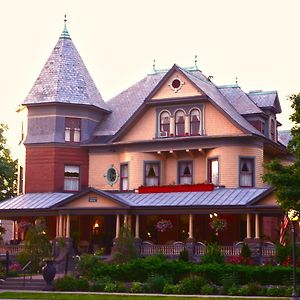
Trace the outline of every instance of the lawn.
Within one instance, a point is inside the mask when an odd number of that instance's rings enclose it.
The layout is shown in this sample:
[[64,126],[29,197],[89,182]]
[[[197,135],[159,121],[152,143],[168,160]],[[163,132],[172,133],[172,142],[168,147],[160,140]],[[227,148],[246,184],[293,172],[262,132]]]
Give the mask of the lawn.
[[[2,292],[0,295],[0,299],[46,299],[69,300],[117,300],[121,299],[128,300],[166,300],[174,298],[177,300],[195,300],[200,298],[198,297],[174,297],[174,295],[166,296],[137,296],[129,295],[131,296],[119,295],[110,295],[90,294],[62,293],[43,293],[21,292]],[[206,297],[203,299],[211,299],[216,300],[220,299],[225,300],[232,300],[232,298],[226,297]],[[258,298],[251,298],[251,300],[258,300],[262,297]],[[241,298],[233,298],[236,299],[243,299]],[[273,298],[268,298],[270,300]]]

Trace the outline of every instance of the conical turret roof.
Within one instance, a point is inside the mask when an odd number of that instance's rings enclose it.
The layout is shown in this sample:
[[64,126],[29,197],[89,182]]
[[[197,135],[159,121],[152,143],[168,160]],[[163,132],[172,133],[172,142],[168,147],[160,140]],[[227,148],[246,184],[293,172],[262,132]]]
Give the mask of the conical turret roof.
[[74,104],[89,105],[109,111],[107,104],[105,103],[76,48],[71,39],[65,23],[64,29],[50,56],[28,95],[23,102],[24,105],[51,103],[69,103]]

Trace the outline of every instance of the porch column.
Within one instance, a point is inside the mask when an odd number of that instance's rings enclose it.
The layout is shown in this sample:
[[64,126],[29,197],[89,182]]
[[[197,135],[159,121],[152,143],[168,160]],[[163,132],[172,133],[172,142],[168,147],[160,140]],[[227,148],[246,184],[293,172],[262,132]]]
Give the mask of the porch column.
[[70,238],[70,216],[69,213],[66,217],[66,238]]
[[118,215],[120,214],[116,215],[116,233],[115,238],[117,239],[119,237],[120,229],[120,215]]
[[255,214],[255,238],[259,239],[260,234],[259,229],[259,215],[257,214]]
[[59,216],[56,216],[56,237],[60,236],[59,235]]
[[247,214],[247,229],[246,238],[249,239],[251,238],[251,215],[249,214]]
[[170,136],[174,136],[175,134],[175,120],[174,116],[170,116]]
[[193,239],[193,216],[191,213],[189,216],[189,238],[192,239]]
[[62,233],[63,229],[62,231],[63,222],[62,215],[59,215],[59,224],[58,233],[58,237],[62,237],[63,231]]
[[139,215],[136,215],[135,230],[135,238],[138,239],[139,239]]
[[123,221],[124,225],[127,225],[128,221],[127,217],[128,219],[128,216],[126,215],[124,215],[124,223]]
[[132,216],[130,215],[127,216],[127,221],[129,229],[131,229],[132,223]]
[[185,134],[190,134],[190,117],[188,113],[185,117]]

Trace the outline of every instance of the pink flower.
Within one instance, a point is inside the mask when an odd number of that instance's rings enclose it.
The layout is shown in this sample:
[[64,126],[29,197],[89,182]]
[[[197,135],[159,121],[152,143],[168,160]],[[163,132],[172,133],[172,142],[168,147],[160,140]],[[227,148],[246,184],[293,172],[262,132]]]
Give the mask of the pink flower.
[[164,232],[168,230],[170,230],[174,227],[173,226],[170,220],[166,220],[162,219],[163,220],[158,221],[156,225],[156,228],[158,232]]

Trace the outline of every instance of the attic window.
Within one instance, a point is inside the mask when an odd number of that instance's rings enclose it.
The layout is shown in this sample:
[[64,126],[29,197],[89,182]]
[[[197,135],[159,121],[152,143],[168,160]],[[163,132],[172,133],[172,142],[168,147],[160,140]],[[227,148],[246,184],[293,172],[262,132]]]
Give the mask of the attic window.
[[170,88],[176,93],[181,89],[184,84],[184,82],[177,77],[173,79],[169,84]]

